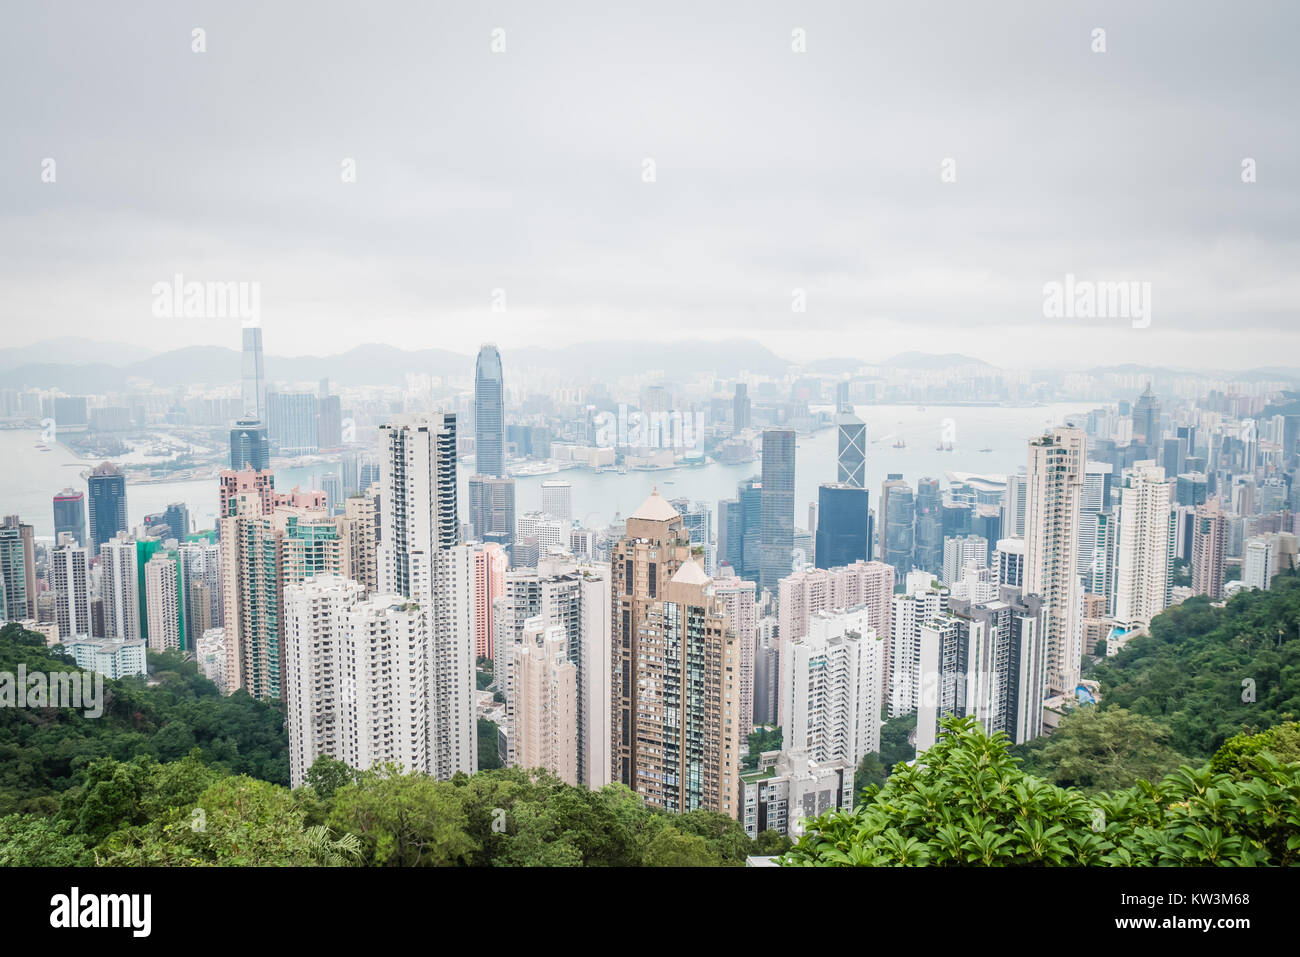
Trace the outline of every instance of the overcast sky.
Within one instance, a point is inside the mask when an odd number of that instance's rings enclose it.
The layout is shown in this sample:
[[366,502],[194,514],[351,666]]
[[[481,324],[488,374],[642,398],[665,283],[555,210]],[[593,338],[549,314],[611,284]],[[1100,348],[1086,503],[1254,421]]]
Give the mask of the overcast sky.
[[[1005,366],[1138,362],[1228,368],[1300,362],[1299,5],[1293,2],[887,3],[826,2],[480,3],[11,3],[0,33],[0,311],[7,346],[68,334],[166,348],[239,342],[237,319],[155,319],[151,286],[180,272],[187,280],[260,282],[265,347],[270,354],[332,354],[366,341],[473,352],[484,338],[512,347],[604,339],[751,336],[791,359],[959,351]],[[1043,286],[1066,277],[1151,283],[1151,320],[1044,318]],[[1242,159],[1255,159],[1258,182],[1242,183]],[[194,27],[206,31],[206,53],[191,51]],[[55,159],[55,183],[42,182],[42,161]],[[1093,29],[1105,29],[1105,53],[1093,53]],[[806,312],[791,311],[794,289],[805,290]],[[793,52],[793,30],[805,30],[806,53]],[[946,158],[955,161],[956,182],[940,181]],[[341,181],[347,158],[356,161],[356,183]],[[504,31],[505,52],[491,52],[495,28]],[[505,312],[491,310],[495,289],[505,290]]]

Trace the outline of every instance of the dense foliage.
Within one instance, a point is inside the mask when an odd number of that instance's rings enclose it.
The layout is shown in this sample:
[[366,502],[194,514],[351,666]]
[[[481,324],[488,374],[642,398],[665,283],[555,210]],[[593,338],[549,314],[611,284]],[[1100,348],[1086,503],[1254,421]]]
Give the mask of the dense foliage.
[[1098,667],[1094,676],[1101,682],[1103,708],[1118,707],[1155,719],[1170,728],[1169,747],[1197,761],[1208,759],[1230,736],[1271,727],[1300,717],[1300,575],[1292,572],[1276,576],[1269,591],[1242,591],[1218,608],[1206,598],[1193,598],[1154,617],[1149,635],[1132,640],[1121,652]]
[[810,821],[804,837],[781,861],[787,865],[839,866],[1004,865],[1292,865],[1300,861],[1300,763],[1282,764],[1266,750],[1255,750],[1248,771],[1237,776],[1184,766],[1155,785],[1142,780],[1134,787],[1090,798],[1076,790],[1061,788],[1025,773],[1009,753],[1004,733],[988,737],[974,718],[944,720],[941,738],[913,767],[898,766],[882,788],[869,787],[865,801],[852,812],[832,812]]
[[671,815],[649,811],[638,796],[619,784],[593,791],[566,785],[547,773],[517,769],[487,771],[446,781],[386,768],[362,774],[324,757],[309,771],[308,785],[296,791],[205,766],[196,753],[177,762],[159,763],[143,755],[127,763],[105,758],[92,762],[83,784],[67,792],[55,819],[18,814],[0,818],[0,864],[146,866],[716,866],[739,865],[753,852],[780,853],[789,845],[769,833],[757,846],[725,815],[702,811]]
[[[150,655],[151,683],[138,678],[104,682],[104,714],[92,719],[79,710],[59,708],[0,708],[0,814],[33,811],[49,814],[58,808],[60,794],[83,783],[87,768],[97,759],[108,757],[125,762],[142,755],[161,761],[176,761],[198,747],[203,763],[215,769],[283,784],[288,784],[288,744],[282,713],[276,705],[254,700],[244,692],[226,697],[177,654]],[[20,662],[31,672],[74,672],[80,670],[60,651],[46,648],[44,637],[11,622],[0,629],[0,671],[15,673]]]
[[[864,756],[855,772],[854,790],[855,802],[869,785],[883,785],[894,767],[901,762],[911,761],[916,755],[912,737],[918,717],[913,713],[884,721],[880,734],[880,747],[878,752],[870,752]],[[882,719],[887,709],[882,708]]]
[[753,770],[757,768],[760,755],[764,752],[779,750],[783,747],[783,733],[781,727],[760,726],[747,735],[747,741],[748,751],[742,759],[742,770]]
[[1152,718],[1117,707],[1100,708],[1087,706],[1067,714],[1050,736],[1037,739],[1028,745],[1010,749],[1012,754],[1022,758],[1022,769],[1061,787],[1072,787],[1090,793],[1133,786],[1140,779],[1157,780],[1188,761],[1168,745],[1173,733],[1168,726]]
[[480,717],[477,721],[477,765],[480,770],[490,770],[502,767],[498,743],[498,727],[496,723],[488,719]]

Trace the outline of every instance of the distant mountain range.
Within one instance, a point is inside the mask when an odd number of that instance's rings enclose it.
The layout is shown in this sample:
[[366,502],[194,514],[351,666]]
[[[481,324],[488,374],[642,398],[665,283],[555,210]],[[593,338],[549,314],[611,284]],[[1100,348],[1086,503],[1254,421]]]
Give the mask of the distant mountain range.
[[[867,366],[907,370],[929,371],[964,366],[997,367],[964,354],[937,354],[909,351],[884,359],[829,358],[802,363],[790,362],[754,340],[733,339],[716,341],[694,340],[674,342],[602,341],[557,348],[527,347],[502,352],[507,376],[512,368],[546,371],[582,381],[597,376],[607,379],[661,370],[668,380],[691,378],[704,372],[731,379],[745,372],[779,377],[794,368],[810,374],[843,375]],[[71,394],[124,391],[148,385],[164,388],[234,384],[240,376],[239,350],[215,346],[198,346],[157,353],[120,343],[61,338],[25,346],[0,349],[0,384],[10,388],[57,388]],[[475,356],[439,349],[406,350],[383,344],[366,344],[332,356],[265,356],[266,373],[270,383],[313,383],[327,377],[334,383],[352,386],[401,383],[407,374],[468,379],[473,376]],[[1230,379],[1300,379],[1300,369],[1282,367],[1206,373]],[[1149,374],[1160,377],[1183,374],[1180,370],[1131,364],[1089,369],[1090,374]]]
[[[73,351],[63,339],[16,349],[0,350],[0,379],[10,388],[56,388],[75,394],[121,391],[148,383],[161,388],[194,385],[216,385],[238,381],[241,366],[239,350],[215,346],[196,346],[145,356],[121,344],[95,344],[95,348]],[[599,342],[554,349],[532,347],[502,352],[507,375],[511,367],[544,370],[581,379],[597,374],[611,378],[660,369],[670,378],[713,372],[728,378],[745,371],[780,376],[792,364],[751,340],[665,342]],[[475,356],[437,349],[405,350],[382,344],[366,344],[332,356],[264,356],[268,382],[314,382],[326,377],[342,385],[376,385],[401,382],[407,374],[470,378],[474,373]]]

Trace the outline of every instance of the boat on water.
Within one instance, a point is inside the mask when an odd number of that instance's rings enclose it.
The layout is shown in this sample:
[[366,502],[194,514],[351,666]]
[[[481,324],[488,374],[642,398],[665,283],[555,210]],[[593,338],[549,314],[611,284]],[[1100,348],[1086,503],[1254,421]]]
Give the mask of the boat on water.
[[43,443],[38,443],[33,447],[40,451],[47,452],[52,451],[51,447]]
[[906,446],[904,441],[901,437],[893,443],[893,448],[905,448]]
[[987,447],[977,450],[982,453],[987,453],[995,451],[990,447]]

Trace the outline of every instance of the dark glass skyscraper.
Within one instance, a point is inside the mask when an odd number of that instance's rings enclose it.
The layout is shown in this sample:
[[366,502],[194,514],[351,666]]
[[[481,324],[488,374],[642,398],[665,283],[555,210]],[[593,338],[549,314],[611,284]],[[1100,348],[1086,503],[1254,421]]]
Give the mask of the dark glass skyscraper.
[[100,546],[111,539],[119,532],[127,530],[127,510],[125,480],[123,473],[113,464],[105,462],[93,470],[88,479],[90,536],[93,550],[96,555]]
[[759,567],[761,516],[761,480],[756,476],[739,484],[736,498],[718,501],[718,560],[730,565],[741,579],[758,581]]
[[925,571],[937,574],[942,570],[943,552],[943,520],[941,495],[938,479],[923,478],[918,481],[915,503],[915,566]]
[[487,476],[505,477],[505,432],[502,361],[497,346],[485,343],[478,353],[475,378],[475,407],[476,473]]
[[253,419],[240,419],[230,431],[230,469],[237,471],[249,468],[259,471],[269,468],[270,455],[268,430],[265,424]]
[[867,490],[842,483],[827,483],[819,487],[817,526],[815,542],[815,566],[823,569],[843,567],[860,560],[869,560],[869,506]]
[[767,428],[762,432],[762,476],[759,585],[776,594],[779,580],[790,574],[792,567],[794,520],[794,486],[796,451],[796,432],[792,429]]
[[751,411],[750,400],[747,393],[747,385],[743,383],[737,383],[733,400],[733,434],[751,426]]
[[78,544],[83,547],[88,547],[85,502],[84,494],[71,488],[66,488],[53,497],[53,513],[56,545],[60,535],[66,532],[72,534]]
[[472,536],[480,541],[500,544],[511,556],[515,537],[515,479],[472,474],[468,481],[469,515]]
[[910,486],[900,477],[892,477],[883,484],[880,508],[881,544],[884,561],[894,567],[898,581],[913,568],[914,544],[915,499]]

